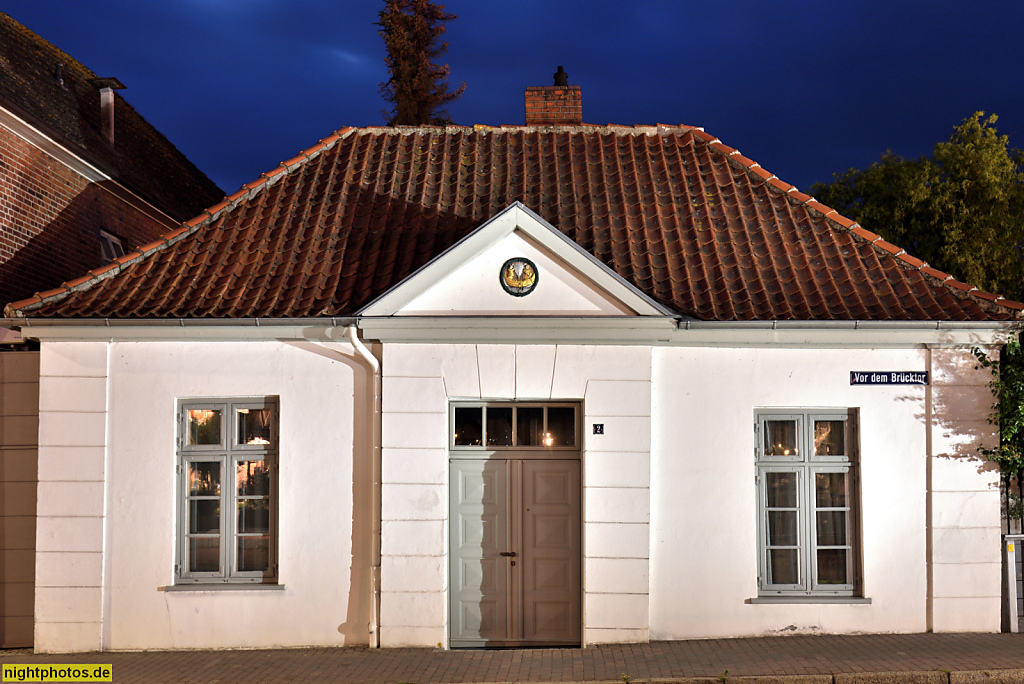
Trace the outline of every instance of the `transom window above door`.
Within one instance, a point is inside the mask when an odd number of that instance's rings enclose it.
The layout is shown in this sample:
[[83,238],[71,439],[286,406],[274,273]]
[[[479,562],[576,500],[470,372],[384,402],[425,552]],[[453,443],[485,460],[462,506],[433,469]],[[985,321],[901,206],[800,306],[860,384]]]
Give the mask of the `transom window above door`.
[[570,403],[482,402],[460,402],[452,404],[451,419],[451,448],[458,450],[497,450],[502,449],[579,450],[579,406]]

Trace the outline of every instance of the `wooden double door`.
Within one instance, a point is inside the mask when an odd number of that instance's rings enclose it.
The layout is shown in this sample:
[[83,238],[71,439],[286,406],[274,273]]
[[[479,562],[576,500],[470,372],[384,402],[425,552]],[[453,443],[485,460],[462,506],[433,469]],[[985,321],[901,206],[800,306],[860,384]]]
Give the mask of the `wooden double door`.
[[510,453],[495,457],[475,459],[459,458],[450,460],[450,646],[455,647],[491,647],[575,645],[581,644],[581,470],[578,458],[557,458],[517,457]]

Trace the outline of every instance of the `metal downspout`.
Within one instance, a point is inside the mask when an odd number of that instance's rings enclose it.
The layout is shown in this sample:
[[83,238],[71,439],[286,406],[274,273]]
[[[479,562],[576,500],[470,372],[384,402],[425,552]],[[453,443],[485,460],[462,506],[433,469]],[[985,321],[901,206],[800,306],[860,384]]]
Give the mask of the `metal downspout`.
[[363,343],[359,338],[356,324],[348,325],[348,337],[356,352],[370,365],[373,374],[371,423],[371,537],[370,546],[371,568],[370,579],[371,585],[369,635],[369,648],[380,648],[379,618],[380,614],[381,525],[381,383],[380,362]]

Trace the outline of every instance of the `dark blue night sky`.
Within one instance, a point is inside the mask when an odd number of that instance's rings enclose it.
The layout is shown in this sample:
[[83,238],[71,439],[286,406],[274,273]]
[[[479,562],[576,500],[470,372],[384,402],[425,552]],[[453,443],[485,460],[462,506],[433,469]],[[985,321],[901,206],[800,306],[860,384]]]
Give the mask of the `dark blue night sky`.
[[[502,2],[451,0],[446,8],[459,16],[446,33],[453,84],[467,83],[466,94],[449,109],[456,124],[523,124],[523,90],[529,85],[549,85],[556,67],[563,64],[572,84],[582,87],[585,122],[598,123],[698,125],[801,190],[851,166],[865,167],[887,149],[910,158],[925,154],[976,109],[999,114],[998,129],[1024,148],[1024,3],[944,0],[689,1],[509,0]],[[116,76],[129,88],[120,94],[228,193],[344,125],[381,125],[386,104],[378,95],[379,83],[386,79],[383,44],[374,25],[383,0],[92,0],[88,2],[5,0],[0,8],[102,76]]]

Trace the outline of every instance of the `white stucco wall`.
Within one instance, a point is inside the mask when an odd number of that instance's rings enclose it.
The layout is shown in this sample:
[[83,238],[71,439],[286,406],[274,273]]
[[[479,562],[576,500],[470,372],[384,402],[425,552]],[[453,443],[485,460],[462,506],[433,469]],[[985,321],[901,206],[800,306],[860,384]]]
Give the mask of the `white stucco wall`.
[[35,647],[39,652],[92,651],[102,648],[102,614],[105,519],[105,447],[107,443],[107,343],[89,342],[85,343],[49,343],[41,346],[40,357],[39,445],[36,536]]
[[[48,506],[87,511],[71,520],[81,534],[57,516],[52,525],[40,517],[38,577],[59,572],[92,578],[81,587],[37,592],[37,614],[45,624],[51,615],[73,615],[77,626],[46,624],[37,629],[37,650],[188,648],[366,644],[369,618],[369,550],[368,373],[349,345],[263,342],[231,343],[122,342],[109,344],[43,344],[43,396],[49,397],[62,380],[56,377],[59,359],[74,357],[98,381],[86,410],[108,415],[105,458],[106,487],[83,482],[60,495],[41,497],[40,514]],[[164,591],[173,581],[175,557],[175,401],[181,398],[279,396],[279,578],[284,590]],[[47,416],[45,459],[101,456],[104,421],[83,417]],[[69,552],[82,556],[75,568],[64,563]],[[63,554],[46,555],[55,544]]]
[[[943,352],[944,364],[932,389],[918,386],[849,386],[850,370],[928,370],[927,350],[715,349],[656,348],[653,355],[651,565],[651,638],[728,637],[793,632],[919,632],[932,629],[998,630],[999,526],[995,481],[969,449],[960,451],[957,459],[933,457],[935,488],[928,517],[929,441],[939,442],[926,427],[930,395],[963,396],[959,383],[968,382],[976,420],[968,424],[951,419],[942,426],[949,441],[970,442],[992,429],[983,422],[985,397],[977,391],[977,379],[964,376],[965,350]],[[863,585],[870,604],[763,605],[746,602],[757,595],[757,502],[754,478],[754,409],[778,407],[859,407]],[[934,625],[929,594],[929,572],[935,575]],[[935,548],[930,548],[928,524],[934,525]]]
[[[445,345],[385,344],[383,359],[383,471],[381,639],[384,646],[432,646],[448,643],[447,614],[448,402],[457,399],[518,399],[583,401],[584,563],[584,643],[644,641],[648,638],[648,562],[650,411],[650,347],[557,345]],[[604,423],[605,435],[592,435],[592,423]]]
[[980,443],[993,448],[999,441],[995,428],[986,422],[993,400],[988,384],[992,377],[986,369],[976,369],[976,359],[964,350],[938,349],[932,352],[932,469],[930,475],[932,496],[931,529],[932,589],[931,628],[935,631],[998,631],[1001,603],[1001,561],[999,552],[1001,528],[998,471],[991,463],[979,461],[976,448]]
[[[574,400],[583,404],[584,643],[802,632],[902,632],[999,629],[999,516],[997,478],[976,456],[975,445],[993,430],[984,420],[991,397],[967,350],[705,348],[560,345],[383,344],[381,641],[384,646],[447,644],[448,403],[460,399]],[[39,485],[36,581],[36,649],[42,651],[365,644],[370,616],[371,374],[349,345],[306,342],[44,342],[41,355]],[[757,594],[756,491],[754,480],[754,409],[781,407],[855,407],[859,409],[863,587],[870,604],[762,605],[747,602]],[[176,505],[175,402],[183,398],[277,396],[280,402],[279,543],[280,591],[163,591],[173,580]],[[932,386],[849,386],[850,370],[932,370]],[[593,423],[604,423],[605,435],[592,435]]]

